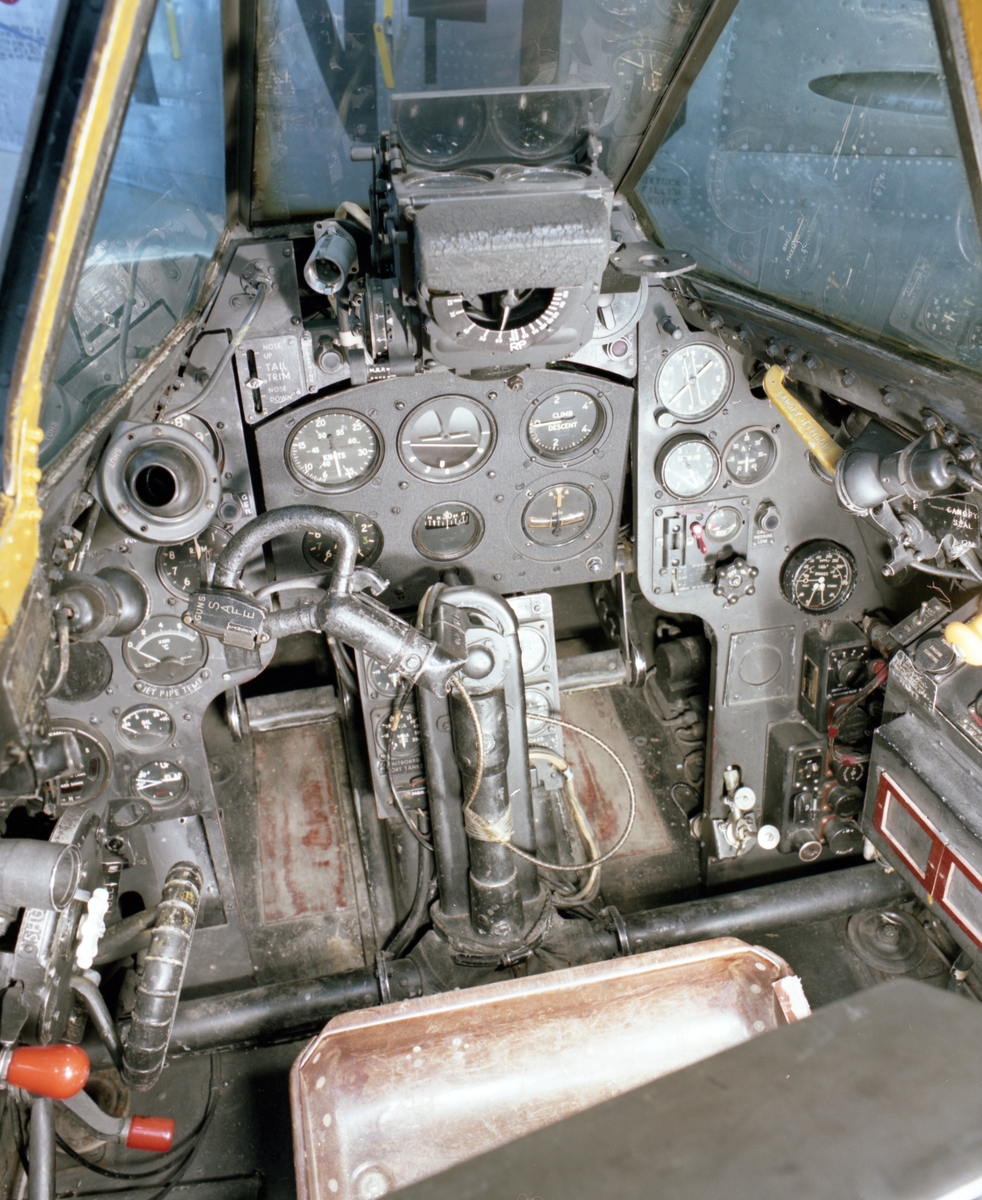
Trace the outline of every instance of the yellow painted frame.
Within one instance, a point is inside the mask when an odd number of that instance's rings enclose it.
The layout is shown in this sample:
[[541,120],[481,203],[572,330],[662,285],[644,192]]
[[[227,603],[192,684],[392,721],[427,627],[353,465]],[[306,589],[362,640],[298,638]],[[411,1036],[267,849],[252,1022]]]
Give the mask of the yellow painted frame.
[[67,318],[66,294],[74,291],[142,50],[156,0],[109,0],[102,16],[75,117],[11,383],[5,451],[5,486],[0,498],[0,642],[5,637],[18,612],[38,557],[41,513],[37,492],[41,476],[37,455],[43,436],[39,421],[47,370]]

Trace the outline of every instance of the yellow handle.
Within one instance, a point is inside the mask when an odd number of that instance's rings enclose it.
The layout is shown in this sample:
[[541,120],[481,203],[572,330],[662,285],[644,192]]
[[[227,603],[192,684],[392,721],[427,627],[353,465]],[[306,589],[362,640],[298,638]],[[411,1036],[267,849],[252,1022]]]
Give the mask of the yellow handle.
[[771,366],[765,374],[763,381],[763,387],[769,399],[805,443],[809,450],[829,473],[834,473],[836,464],[843,451],[795,397],[790,394],[783,385],[784,371],[778,366]]
[[387,89],[391,91],[395,86],[394,77],[385,30],[383,24],[376,21],[373,26],[373,31],[384,82]]
[[959,651],[966,662],[973,666],[982,666],[982,612],[967,622],[950,622],[946,627],[944,633],[945,640]]

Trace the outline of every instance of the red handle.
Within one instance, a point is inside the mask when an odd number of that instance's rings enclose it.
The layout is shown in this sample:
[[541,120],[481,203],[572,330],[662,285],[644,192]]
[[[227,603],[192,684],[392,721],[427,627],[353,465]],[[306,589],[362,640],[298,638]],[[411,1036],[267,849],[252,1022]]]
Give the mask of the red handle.
[[86,1054],[79,1046],[66,1044],[43,1046],[20,1046],[12,1052],[6,1074],[6,1083],[40,1096],[63,1100],[73,1097],[83,1088],[89,1076],[90,1064]]
[[147,1116],[133,1116],[130,1120],[126,1142],[127,1148],[165,1153],[171,1149],[175,1130],[175,1120],[170,1118]]

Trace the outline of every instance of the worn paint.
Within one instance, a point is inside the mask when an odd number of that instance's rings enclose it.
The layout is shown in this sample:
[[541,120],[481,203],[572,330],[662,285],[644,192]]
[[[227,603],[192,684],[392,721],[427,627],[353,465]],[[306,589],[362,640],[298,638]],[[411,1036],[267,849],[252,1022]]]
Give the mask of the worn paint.
[[355,903],[353,885],[349,875],[336,787],[331,768],[330,732],[325,726],[315,725],[255,737],[255,753],[263,913],[266,924],[347,908]]

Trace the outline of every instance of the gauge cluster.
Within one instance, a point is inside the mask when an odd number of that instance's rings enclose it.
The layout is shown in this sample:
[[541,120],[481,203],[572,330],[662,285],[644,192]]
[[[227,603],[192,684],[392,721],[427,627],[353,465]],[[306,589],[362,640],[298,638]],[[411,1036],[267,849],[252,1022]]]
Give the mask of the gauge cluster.
[[[580,582],[613,575],[633,401],[632,389],[570,372],[530,370],[504,381],[478,382],[441,374],[369,384],[336,398],[318,399],[274,417],[255,428],[256,443],[266,507],[310,502],[338,510],[354,523],[359,535],[359,560],[393,582],[391,599],[410,604],[448,566],[467,580],[505,593]],[[330,569],[333,543],[310,531],[302,537],[280,539],[272,545],[276,574],[281,579]]]
[[859,524],[836,503],[832,485],[811,463],[804,444],[774,408],[751,391],[747,378],[754,365],[711,333],[700,331],[670,336],[687,327],[668,293],[654,288],[639,330],[640,363],[634,452],[636,561],[642,593],[656,608],[701,617],[718,644],[713,709],[715,752],[709,790],[714,833],[707,833],[712,853],[722,860],[733,853],[718,835],[725,814],[723,769],[739,765],[743,784],[763,796],[767,727],[772,721],[803,720],[796,708],[804,635],[837,622],[852,622],[881,603],[876,587],[880,570],[870,568]]

